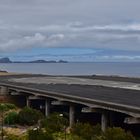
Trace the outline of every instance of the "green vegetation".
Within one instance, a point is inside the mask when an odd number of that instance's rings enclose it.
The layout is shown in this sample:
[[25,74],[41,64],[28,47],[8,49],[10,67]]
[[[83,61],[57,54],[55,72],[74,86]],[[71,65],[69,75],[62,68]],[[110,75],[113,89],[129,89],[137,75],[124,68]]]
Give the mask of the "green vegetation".
[[[4,123],[7,124],[11,125],[15,124],[28,125],[32,125],[37,124],[38,121],[43,118],[43,114],[41,112],[31,108],[27,107],[23,108],[18,114],[15,110],[13,112],[12,109],[16,109],[16,106],[15,106],[11,104],[0,104],[0,110],[4,112],[5,112]],[[9,112],[7,111],[12,110]],[[7,112],[9,113],[6,113]]]
[[54,113],[52,114],[44,119],[44,120],[41,121],[41,127],[45,128],[47,132],[48,131],[51,133],[59,132],[64,131],[65,128],[68,127],[68,121],[65,117],[61,117],[58,113]]
[[28,133],[28,140],[54,140],[53,135],[47,132],[43,132],[43,130],[41,129],[32,129],[34,130],[29,130]]
[[43,114],[41,112],[34,109],[28,108],[30,107],[26,107],[24,108],[20,111],[18,115],[19,123],[19,124],[24,125],[32,125],[36,124],[39,120],[39,119],[43,118]]
[[8,136],[4,139],[7,140],[28,140],[28,136],[27,135],[23,136],[10,135],[6,135]]
[[16,106],[14,104],[6,103],[0,103],[0,110],[3,111],[8,111],[12,109],[16,109]]
[[[67,133],[66,136],[66,140],[85,140],[83,138],[77,135],[75,135],[71,133]],[[58,132],[53,134],[54,140],[65,140],[65,134],[61,132]]]
[[97,139],[94,140],[135,140],[135,138],[130,132],[126,132],[121,128],[114,127],[112,128],[108,128],[106,131],[106,132],[101,135],[95,138]]
[[18,123],[18,113],[14,111],[9,113],[8,114],[4,119],[4,123],[10,125],[12,125]]
[[66,137],[66,140],[135,140],[135,137],[129,132],[124,132],[126,131],[121,128],[112,127],[114,128],[108,128],[104,133],[101,131],[101,127],[99,124],[95,126],[92,125],[88,123],[82,123],[78,122],[70,129],[68,125],[68,119],[61,114],[55,113],[52,114],[47,117],[44,117],[42,113],[34,109],[27,107],[24,108],[19,111],[16,111],[16,106],[11,104],[0,104],[0,111],[4,111],[4,122],[5,124],[14,125],[19,124],[24,126],[25,124],[25,128],[26,128],[24,133],[20,134],[21,130],[19,128],[18,135],[14,135],[13,133],[9,134],[9,133],[5,131],[6,140],[65,140]]
[[88,123],[77,123],[73,126],[72,133],[76,135],[77,135],[82,138],[86,140],[90,140],[95,139],[93,138],[99,135],[101,135],[101,129],[100,125],[93,126]]

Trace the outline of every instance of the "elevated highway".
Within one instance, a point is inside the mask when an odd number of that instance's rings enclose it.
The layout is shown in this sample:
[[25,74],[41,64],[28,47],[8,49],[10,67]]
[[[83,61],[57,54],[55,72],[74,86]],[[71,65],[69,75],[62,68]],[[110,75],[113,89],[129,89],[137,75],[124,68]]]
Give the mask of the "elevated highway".
[[17,75],[15,76],[4,76],[0,77],[1,95],[10,94],[14,96],[14,94],[23,94],[27,96],[27,105],[30,105],[28,100],[35,99],[44,98],[46,101],[45,107],[46,115],[49,113],[49,106],[50,101],[54,103],[61,104],[69,104],[70,108],[70,124],[74,123],[74,105],[79,104],[83,106],[82,110],[87,111],[97,110],[102,113],[102,129],[104,130],[107,125],[107,117],[106,112],[111,111],[120,112],[129,115],[124,121],[127,123],[140,123],[140,79],[134,78],[109,77],[101,76],[77,76],[73,77],[67,76],[56,76],[34,75]]

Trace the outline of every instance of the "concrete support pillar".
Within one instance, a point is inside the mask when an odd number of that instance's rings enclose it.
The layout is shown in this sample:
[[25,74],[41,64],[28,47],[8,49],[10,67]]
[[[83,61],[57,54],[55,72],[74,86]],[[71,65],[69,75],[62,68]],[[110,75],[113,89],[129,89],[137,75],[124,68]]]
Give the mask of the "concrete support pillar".
[[30,101],[29,97],[26,97],[26,106],[29,107],[30,107]]
[[72,127],[75,121],[74,122],[75,116],[75,110],[74,105],[70,105],[69,112],[69,123],[70,127]]
[[48,99],[46,99],[45,102],[45,116],[48,116],[50,113],[50,109],[51,101]]
[[108,113],[105,111],[102,112],[101,121],[101,128],[103,132],[105,132],[108,126]]
[[109,127],[113,127],[113,113],[111,111],[109,114]]
[[0,93],[0,95],[8,95],[8,87],[4,86],[1,86]]

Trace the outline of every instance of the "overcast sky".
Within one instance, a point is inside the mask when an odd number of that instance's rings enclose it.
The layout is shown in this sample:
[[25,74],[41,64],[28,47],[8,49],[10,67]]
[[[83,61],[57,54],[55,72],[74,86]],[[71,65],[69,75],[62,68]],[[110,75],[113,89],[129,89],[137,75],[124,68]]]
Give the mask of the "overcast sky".
[[63,59],[73,61],[136,61],[140,61],[140,0],[72,0],[0,0],[0,57],[9,57],[15,60],[23,60],[44,59],[56,59],[54,60]]

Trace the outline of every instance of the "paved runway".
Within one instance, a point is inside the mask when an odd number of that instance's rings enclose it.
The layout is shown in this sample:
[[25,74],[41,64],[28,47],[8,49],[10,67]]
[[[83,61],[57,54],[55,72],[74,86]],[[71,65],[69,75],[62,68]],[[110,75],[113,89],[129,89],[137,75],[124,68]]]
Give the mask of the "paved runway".
[[111,103],[119,104],[124,105],[136,107],[140,108],[140,83],[129,82],[125,80],[110,80],[91,78],[85,77],[87,78],[81,77],[65,77],[57,76],[59,77],[51,76],[46,76],[40,75],[42,76],[31,75],[24,76],[26,75],[22,76],[13,76],[1,77],[0,80],[1,82],[19,86],[29,87],[30,88],[42,90],[47,92],[52,92],[61,93],[65,95],[71,95],[90,99],[99,100]]
[[122,82],[116,81],[102,80],[92,79],[82,78],[66,77],[61,77],[57,76],[59,77],[38,77],[22,78],[13,78],[8,81],[20,83],[24,83],[41,84],[65,84],[72,85],[70,84],[86,85],[96,85],[110,87],[122,88],[129,89],[140,90],[140,84],[136,83],[128,82]]

